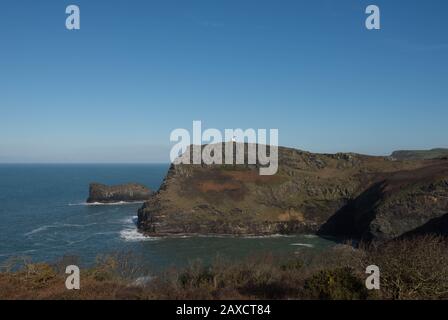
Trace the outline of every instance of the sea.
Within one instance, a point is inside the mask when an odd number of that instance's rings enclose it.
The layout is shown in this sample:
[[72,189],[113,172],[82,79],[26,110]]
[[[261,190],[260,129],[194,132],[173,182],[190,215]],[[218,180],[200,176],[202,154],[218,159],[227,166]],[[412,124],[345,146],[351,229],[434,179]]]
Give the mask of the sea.
[[68,256],[77,258],[82,265],[91,265],[101,256],[129,253],[158,271],[172,267],[181,267],[196,261],[208,263],[214,260],[217,256],[232,260],[260,254],[278,254],[292,256],[299,250],[311,250],[318,252],[334,245],[333,241],[312,235],[300,235],[288,236],[276,235],[264,237],[251,236],[243,237],[221,236],[190,236],[161,238],[147,237],[138,232],[136,225],[137,213],[142,203],[119,203],[107,205],[90,205],[85,202],[88,196],[89,183],[119,184],[131,182],[141,183],[154,190],[158,189],[169,168],[169,164],[0,164],[0,265],[14,259],[26,259],[36,262],[54,262]]

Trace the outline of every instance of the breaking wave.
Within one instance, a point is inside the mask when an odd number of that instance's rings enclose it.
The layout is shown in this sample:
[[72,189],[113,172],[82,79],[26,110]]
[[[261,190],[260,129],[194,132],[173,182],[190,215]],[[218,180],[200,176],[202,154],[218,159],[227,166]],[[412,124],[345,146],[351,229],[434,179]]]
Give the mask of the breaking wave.
[[132,242],[143,241],[155,241],[161,239],[159,238],[146,236],[139,232],[136,228],[131,228],[133,229],[128,228],[121,231],[120,232],[120,237],[126,241]]
[[120,202],[104,203],[97,202],[89,203],[85,202],[77,203],[70,203],[67,205],[72,206],[112,206],[125,205],[142,204],[145,202],[143,201],[132,201],[128,202],[124,201],[118,201]]
[[30,231],[24,234],[26,236],[31,236],[31,235],[45,231],[51,228],[82,228],[87,227],[98,224],[97,223],[81,224],[74,224],[60,223],[56,223],[54,224],[41,226]]
[[304,243],[293,243],[290,245],[295,246],[300,246],[309,248],[313,248],[314,246],[315,245]]

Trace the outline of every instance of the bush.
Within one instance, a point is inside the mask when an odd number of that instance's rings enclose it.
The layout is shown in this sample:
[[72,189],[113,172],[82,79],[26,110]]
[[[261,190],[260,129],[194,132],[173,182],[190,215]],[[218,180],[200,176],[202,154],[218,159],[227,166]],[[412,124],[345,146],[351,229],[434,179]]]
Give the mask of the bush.
[[363,248],[367,253],[364,260],[364,265],[375,264],[380,268],[381,278],[381,288],[380,293],[384,299],[448,299],[448,241],[444,238],[436,236],[425,236],[391,241],[384,244],[374,243],[367,245]]
[[298,259],[293,259],[285,262],[280,265],[280,269],[283,271],[297,271],[301,269],[304,265],[303,261],[302,261]]
[[367,299],[368,293],[363,282],[355,276],[350,268],[338,268],[340,269],[328,270],[323,270],[314,275],[310,278],[306,280],[304,290],[307,297],[312,299],[335,300],[354,300]]
[[[184,268],[167,270],[161,273],[151,274],[137,258],[124,254],[100,257],[95,266],[81,269],[81,290],[69,291],[65,288],[65,266],[77,260],[73,257],[67,257],[54,264],[36,264],[25,258],[10,259],[0,268],[0,299],[328,299],[340,300],[363,299],[448,299],[448,240],[440,237],[417,238],[396,240],[385,243],[361,244],[358,249],[345,245],[336,247],[312,256],[309,250],[305,254],[282,258],[269,255],[247,258],[236,262],[231,260],[217,259],[209,266],[197,261]],[[380,291],[367,291],[364,283],[367,276],[364,272],[368,265],[377,265],[380,269]],[[147,280],[135,281],[144,276]]]
[[189,267],[179,274],[178,279],[179,283],[182,288],[191,288],[212,287],[216,287],[216,280],[215,276],[210,267],[203,266],[200,262],[197,261],[192,264]]

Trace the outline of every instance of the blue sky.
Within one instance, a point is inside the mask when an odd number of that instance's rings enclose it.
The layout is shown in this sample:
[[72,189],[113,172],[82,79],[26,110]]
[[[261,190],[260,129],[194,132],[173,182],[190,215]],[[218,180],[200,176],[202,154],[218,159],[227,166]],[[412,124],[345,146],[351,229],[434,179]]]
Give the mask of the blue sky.
[[[444,0],[415,1],[297,0],[216,0],[102,1],[98,0],[46,1],[3,0],[0,5],[0,162],[168,162],[170,132],[177,128],[191,129],[193,120],[202,120],[204,128],[278,128],[280,144],[316,152],[348,151],[372,154],[388,154],[395,149],[448,147],[448,2]],[[369,31],[364,27],[365,7],[374,3],[381,8],[381,31]],[[75,3],[81,8],[81,31],[65,30],[65,7]]]

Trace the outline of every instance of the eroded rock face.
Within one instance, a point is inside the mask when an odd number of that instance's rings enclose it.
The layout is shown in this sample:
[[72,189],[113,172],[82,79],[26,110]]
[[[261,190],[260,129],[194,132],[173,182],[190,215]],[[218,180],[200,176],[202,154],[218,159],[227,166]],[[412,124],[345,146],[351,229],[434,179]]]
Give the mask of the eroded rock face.
[[321,234],[359,238],[367,240],[388,240],[393,238],[431,233],[444,235],[448,235],[448,160],[438,162],[429,162],[428,166],[412,170],[404,170],[385,175],[383,179],[367,188],[364,192],[334,215],[319,229]]
[[152,194],[151,190],[143,185],[134,183],[112,186],[108,186],[103,184],[97,183],[91,183],[89,190],[89,198],[87,199],[87,203],[104,203],[127,202],[131,202],[144,201],[149,200]]
[[[367,201],[383,190],[382,185],[387,177],[399,176],[398,172],[404,172],[432,166],[438,166],[447,161],[394,161],[386,157],[377,157],[354,154],[317,154],[281,147],[279,151],[279,172],[273,176],[260,176],[256,165],[172,165],[159,191],[152,196],[139,211],[138,222],[140,230],[152,235],[195,234],[229,234],[240,235],[255,234],[260,235],[320,232],[321,234],[349,236],[361,233],[353,229],[362,227],[346,221],[358,220],[370,226],[371,230],[362,233],[369,233],[372,237],[395,236],[423,224],[443,211],[447,204],[439,198],[434,202],[410,193],[408,198],[400,198],[399,202],[386,204],[376,219],[369,221],[370,214],[361,214],[375,208],[379,203]],[[345,211],[355,202],[359,203],[357,219],[339,220],[337,231],[329,226],[334,215]],[[409,218],[409,227],[400,227],[400,218],[406,218],[405,210],[409,210],[409,215],[418,215],[412,222]],[[384,220],[390,222],[384,222],[380,233],[375,231],[376,223]],[[426,209],[423,216],[416,208],[417,204]],[[436,193],[447,188],[441,183]],[[400,200],[409,205],[400,207]],[[423,177],[430,172],[422,171]],[[385,227],[391,223],[390,231]],[[407,225],[406,220],[401,223]]]

